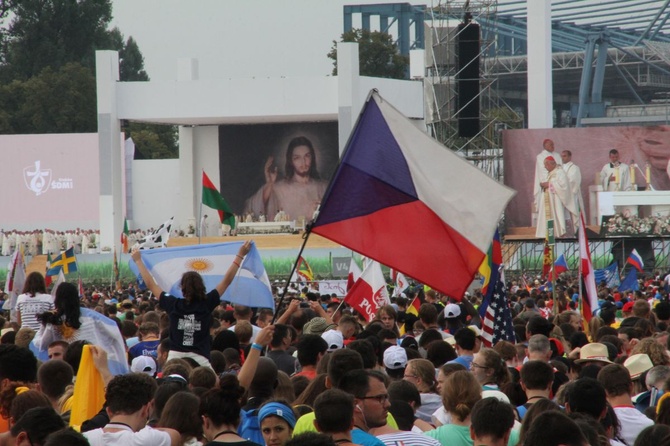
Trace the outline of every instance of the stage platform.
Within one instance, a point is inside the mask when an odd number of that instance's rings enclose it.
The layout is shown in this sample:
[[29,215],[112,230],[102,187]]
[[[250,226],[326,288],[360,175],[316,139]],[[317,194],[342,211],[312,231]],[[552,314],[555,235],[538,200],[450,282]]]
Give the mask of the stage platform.
[[[587,226],[587,234],[592,261],[595,268],[604,268],[615,260],[622,269],[631,251],[635,248],[643,258],[645,271],[650,273],[654,270],[660,270],[664,272],[670,267],[670,236],[625,236],[621,235],[604,237],[600,235],[600,226]],[[544,239],[535,237],[535,227],[510,228],[503,237],[502,249],[503,253],[503,259],[507,271],[537,273],[542,270],[543,263]],[[579,259],[579,245],[576,237],[562,237],[556,239],[554,250],[554,258],[562,254],[566,257],[571,271],[577,271]]]
[[[250,240],[254,240],[258,249],[264,250],[269,249],[299,249],[303,241],[303,233],[299,234],[251,234],[235,236],[209,237],[203,237],[201,240],[197,237],[170,237],[168,243],[168,247],[196,245],[200,243],[205,244],[220,243]],[[308,248],[340,248],[341,245],[315,234],[311,234],[306,246]]]
[[[545,239],[536,237],[536,227],[518,227],[516,228],[508,228],[503,236],[504,242],[524,242],[522,241],[535,242],[542,241]],[[596,239],[606,239],[600,235],[600,226],[596,225],[587,225],[587,236],[589,240]],[[557,238],[557,241],[575,241],[577,240],[576,236],[566,236]],[[617,237],[608,237],[612,239]]]

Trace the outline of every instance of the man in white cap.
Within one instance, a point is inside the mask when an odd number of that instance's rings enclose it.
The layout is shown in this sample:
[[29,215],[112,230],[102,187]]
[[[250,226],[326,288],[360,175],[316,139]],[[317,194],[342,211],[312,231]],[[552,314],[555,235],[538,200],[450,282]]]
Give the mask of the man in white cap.
[[405,368],[408,360],[407,354],[404,348],[396,345],[390,345],[384,352],[383,357],[383,361],[385,368],[387,374],[392,381],[403,380]]
[[134,358],[131,363],[131,372],[138,373],[144,373],[152,377],[155,377],[157,367],[156,362],[152,357],[145,355]]

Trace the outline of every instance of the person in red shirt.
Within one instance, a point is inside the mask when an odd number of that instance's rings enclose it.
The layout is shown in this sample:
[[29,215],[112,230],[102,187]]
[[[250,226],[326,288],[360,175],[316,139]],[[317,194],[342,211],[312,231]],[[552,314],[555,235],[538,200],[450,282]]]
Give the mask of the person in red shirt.
[[306,334],[301,337],[297,345],[298,358],[301,368],[301,370],[292,376],[304,376],[311,380],[316,377],[316,370],[318,363],[325,354],[328,348],[328,344],[321,336],[310,334]]

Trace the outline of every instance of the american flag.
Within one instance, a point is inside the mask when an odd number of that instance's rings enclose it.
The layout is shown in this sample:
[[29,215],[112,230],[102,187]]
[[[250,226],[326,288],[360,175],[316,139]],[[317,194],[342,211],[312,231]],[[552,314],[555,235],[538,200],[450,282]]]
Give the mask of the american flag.
[[488,292],[480,308],[480,316],[482,320],[482,336],[483,342],[486,347],[491,347],[501,340],[506,340],[514,343],[516,339],[512,321],[512,316],[507,297],[501,265],[496,273],[491,275],[496,279],[494,287],[490,287]]

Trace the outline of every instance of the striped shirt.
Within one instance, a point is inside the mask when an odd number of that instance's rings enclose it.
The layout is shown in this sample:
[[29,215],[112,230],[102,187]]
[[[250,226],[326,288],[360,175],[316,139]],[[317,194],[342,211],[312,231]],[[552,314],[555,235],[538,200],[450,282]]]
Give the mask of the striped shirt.
[[441,444],[438,440],[425,435],[406,431],[402,431],[394,433],[378,435],[377,438],[387,446],[441,446]]

